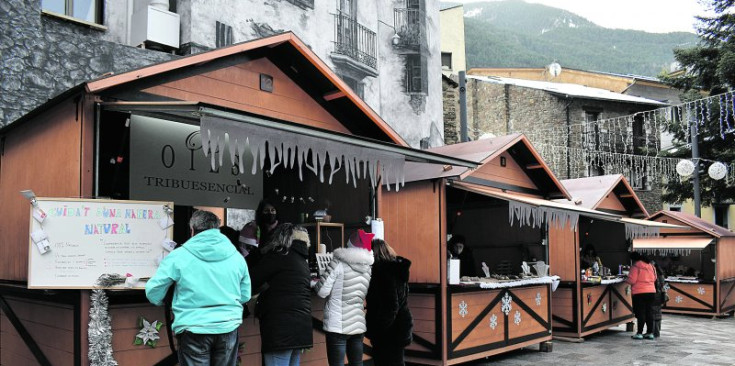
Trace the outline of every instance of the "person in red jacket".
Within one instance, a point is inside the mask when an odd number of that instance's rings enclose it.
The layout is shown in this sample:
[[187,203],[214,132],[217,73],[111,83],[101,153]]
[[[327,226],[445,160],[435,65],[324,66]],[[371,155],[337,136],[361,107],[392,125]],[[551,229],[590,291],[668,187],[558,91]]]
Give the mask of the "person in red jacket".
[[[637,333],[631,337],[634,339],[654,339],[654,317],[653,308],[656,292],[655,288],[656,274],[649,257],[644,254],[636,252],[632,252],[630,257],[633,264],[632,265],[626,282],[631,285],[631,289],[633,304],[633,308],[637,324]],[[647,333],[643,334],[643,327],[645,323]]]

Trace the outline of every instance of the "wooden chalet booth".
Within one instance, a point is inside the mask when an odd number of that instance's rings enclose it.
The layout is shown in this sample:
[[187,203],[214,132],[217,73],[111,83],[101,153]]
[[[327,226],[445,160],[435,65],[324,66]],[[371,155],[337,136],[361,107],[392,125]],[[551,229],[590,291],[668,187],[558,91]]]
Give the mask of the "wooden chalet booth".
[[[239,209],[254,209],[262,197],[275,202],[282,222],[311,222],[307,215],[318,209],[327,209],[334,223],[348,229],[364,225],[364,216],[374,214],[377,182],[400,184],[405,161],[475,167],[475,163],[407,147],[403,140],[292,33],[286,33],[203,53],[84,83],[71,89],[0,130],[3,151],[0,157],[0,196],[4,219],[0,223],[0,304],[3,308],[0,326],[0,365],[86,365],[90,363],[88,332],[90,321],[90,294],[97,278],[90,278],[87,288],[56,286],[29,289],[29,253],[37,250],[29,238],[30,204],[19,192],[30,189],[39,197],[100,199],[111,198],[117,201],[173,201],[173,240],[181,244],[188,239],[188,220],[194,207],[206,207],[225,217],[225,224],[233,224]],[[107,291],[112,339],[108,348],[119,365],[175,365],[164,323],[157,346],[134,345],[139,316],[150,320],[165,320],[163,308],[150,305],[141,290],[118,288]],[[261,364],[258,320],[251,316],[245,320],[239,334],[245,346],[241,358],[243,365]],[[325,365],[326,351],[321,326],[323,301],[315,298],[312,305],[315,327],[314,348],[302,356],[302,365]],[[334,248],[343,244],[336,234],[323,233],[332,238]],[[50,254],[63,251],[52,242]]]
[[[405,352],[412,363],[450,365],[478,359],[536,344],[547,350],[551,337],[551,295],[554,276],[520,276],[524,260],[532,267],[537,261],[549,262],[547,227],[566,227],[571,237],[580,213],[604,217],[616,217],[609,214],[554,202],[549,199],[570,198],[566,190],[554,176],[524,135],[515,134],[434,148],[429,151],[480,162],[480,166],[473,170],[458,167],[406,164],[406,186],[399,192],[380,192],[380,216],[385,220],[387,241],[401,255],[412,261],[409,305],[414,316],[414,341]],[[466,238],[465,247],[473,251],[474,261],[471,265],[479,277],[462,277],[458,284],[449,284],[447,234],[462,235]],[[482,270],[483,261],[492,275],[487,279]],[[552,261],[551,273],[557,273]]]
[[669,313],[721,316],[732,312],[735,308],[735,233],[690,214],[671,211],[659,211],[648,219],[652,221],[677,225],[685,228],[662,229],[660,238],[639,239],[633,240],[633,249],[651,254],[667,275],[668,292],[670,299],[662,311]]
[[[549,239],[550,262],[554,272],[562,278],[559,287],[553,294],[553,330],[555,336],[579,338],[622,324],[629,323],[628,330],[632,330],[633,313],[630,286],[624,283],[621,267],[630,265],[630,240],[635,237],[655,235],[661,225],[648,223],[644,219],[648,213],[625,178],[619,174],[566,180],[561,181],[571,196],[573,201],[563,201],[568,204],[611,215],[606,217],[582,215],[573,231],[550,228]],[[588,268],[583,259],[583,251],[594,250],[602,263],[602,267],[609,269],[610,275],[583,279],[581,272]]]

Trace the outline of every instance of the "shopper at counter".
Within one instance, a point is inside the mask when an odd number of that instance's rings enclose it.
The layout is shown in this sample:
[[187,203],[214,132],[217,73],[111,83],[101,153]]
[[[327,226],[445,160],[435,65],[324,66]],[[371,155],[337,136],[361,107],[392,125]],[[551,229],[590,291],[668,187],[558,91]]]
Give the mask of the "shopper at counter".
[[405,366],[404,355],[404,350],[412,341],[413,318],[407,304],[409,271],[411,262],[404,258],[396,255],[394,250],[384,241],[380,239],[375,239],[371,242],[375,260],[372,270],[372,275],[366,299],[367,309],[366,319],[367,327],[366,335],[371,341],[373,349],[373,364],[383,366]]
[[345,248],[335,249],[328,267],[316,285],[315,290],[320,297],[327,298],[324,308],[323,328],[326,333],[327,354],[329,366],[343,366],[346,353],[349,366],[363,366],[363,339],[366,328],[364,309],[364,303],[371,277],[371,266],[374,260],[371,250],[371,241],[375,234],[367,233],[361,229],[352,233]]
[[[654,319],[653,306],[656,291],[655,289],[656,273],[649,257],[644,254],[636,252],[632,252],[630,257],[633,264],[626,282],[631,285],[631,289],[633,305],[633,310],[636,318],[637,326],[637,333],[631,337],[637,339],[654,339]],[[646,328],[647,333],[643,335],[644,323]]]
[[477,273],[475,259],[472,250],[466,246],[466,240],[464,236],[457,234],[452,236],[448,242],[449,252],[453,259],[460,259],[460,276],[467,276],[472,277],[477,276]]
[[246,260],[249,267],[253,268],[260,258],[261,254],[257,249],[261,243],[268,243],[273,233],[279,222],[275,206],[269,200],[261,200],[255,212],[255,220],[248,223],[241,229],[239,237],[239,248],[241,253]]
[[146,284],[146,296],[153,305],[161,306],[170,287],[174,286],[172,307],[174,314],[172,329],[178,340],[178,359],[181,366],[207,364],[224,366],[236,364],[238,345],[238,329],[242,322],[243,304],[250,299],[251,292],[249,272],[245,262],[228,239],[219,232],[220,219],[209,211],[197,211],[192,215],[189,225],[193,236],[181,248],[173,251],[162,261],[155,274]]
[[266,283],[268,288],[260,294],[255,307],[255,316],[260,319],[261,349],[265,366],[291,366],[299,364],[301,352],[313,346],[311,311],[311,298],[310,273],[307,261],[308,257],[309,237],[305,229],[288,223],[277,226],[270,241],[260,248],[263,256],[251,272],[253,289],[258,289]]

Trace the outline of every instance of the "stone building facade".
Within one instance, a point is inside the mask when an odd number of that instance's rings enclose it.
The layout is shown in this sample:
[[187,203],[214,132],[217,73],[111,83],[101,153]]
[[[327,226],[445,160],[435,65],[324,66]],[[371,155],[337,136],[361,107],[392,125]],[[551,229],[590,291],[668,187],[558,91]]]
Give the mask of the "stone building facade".
[[443,109],[444,127],[445,144],[454,144],[460,142],[459,109],[459,85],[455,80],[442,74]]
[[[148,6],[148,0],[79,0],[75,2],[96,5],[96,20],[82,20],[75,14],[59,14],[44,8],[41,1],[6,0],[0,3],[0,51],[2,55],[2,84],[0,88],[0,124],[8,124],[55,95],[84,81],[112,72],[117,73],[173,58],[268,36],[291,30],[305,43],[413,147],[443,145],[443,123],[441,107],[441,79],[434,77],[441,68],[441,53],[439,49],[439,3],[431,0],[346,0],[326,1],[304,0],[156,0],[149,3],[161,4],[179,19],[178,35],[180,40],[178,47],[157,47],[166,52],[136,48],[133,39],[135,14]],[[145,47],[161,45],[146,41]]]
[[[587,148],[581,140],[565,134],[556,136],[554,141],[550,140],[550,136],[544,136],[545,132],[553,129],[564,130],[568,124],[577,126],[592,115],[597,121],[620,116],[626,116],[639,112],[654,109],[658,105],[622,100],[612,100],[553,92],[539,88],[516,85],[511,82],[504,82],[499,79],[492,81],[470,75],[467,79],[467,96],[468,134],[470,139],[478,139],[487,136],[500,136],[518,132],[526,134],[539,149],[545,144],[551,144],[562,147]],[[594,175],[623,173],[631,182],[638,181],[634,188],[647,209],[654,212],[662,208],[660,179],[639,176],[635,177],[620,171],[608,171],[569,156],[562,158],[555,154],[556,159],[552,160],[544,157],[556,176],[563,180]],[[445,119],[445,137],[459,135],[459,98],[445,90],[445,117],[456,117],[452,119]],[[653,140],[661,138],[653,135],[648,138]],[[456,110],[456,116],[448,112]],[[447,144],[455,142],[447,140]]]

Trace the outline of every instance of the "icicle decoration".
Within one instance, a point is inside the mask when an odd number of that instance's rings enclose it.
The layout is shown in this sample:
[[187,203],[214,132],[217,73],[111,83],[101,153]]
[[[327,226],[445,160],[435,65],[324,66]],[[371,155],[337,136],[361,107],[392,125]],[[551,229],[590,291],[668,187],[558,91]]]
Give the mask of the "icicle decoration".
[[[210,157],[213,170],[217,165],[222,166],[226,138],[228,140],[230,159],[233,164],[239,163],[235,152],[243,154],[248,143],[253,159],[252,174],[256,173],[258,168],[263,170],[267,156],[271,174],[276,167],[282,165],[286,168],[298,168],[299,178],[303,181],[303,167],[312,171],[322,183],[326,180],[331,185],[334,175],[340,170],[344,170],[345,182],[357,187],[357,179],[369,179],[373,186],[382,178],[389,191],[392,183],[397,192],[404,183],[404,168],[405,160],[403,155],[354,146],[350,144],[290,133],[217,117],[203,116],[201,122],[202,149],[205,155]],[[328,162],[331,172],[325,177],[324,169]],[[243,159],[239,159],[240,171],[244,171],[242,164]]]
[[684,249],[662,248],[643,248],[641,249],[635,249],[635,251],[644,253],[649,254],[655,256],[690,256],[692,249]]
[[552,224],[561,229],[565,228],[568,224],[572,230],[575,230],[579,219],[579,213],[572,211],[547,207],[540,207],[516,201],[508,200],[509,214],[509,223],[512,227],[514,222],[518,222],[519,226],[531,226],[532,228],[541,227],[545,224]]
[[624,223],[625,227],[626,239],[633,240],[631,239],[642,238],[659,237],[659,227],[650,227],[636,224],[628,223]]

